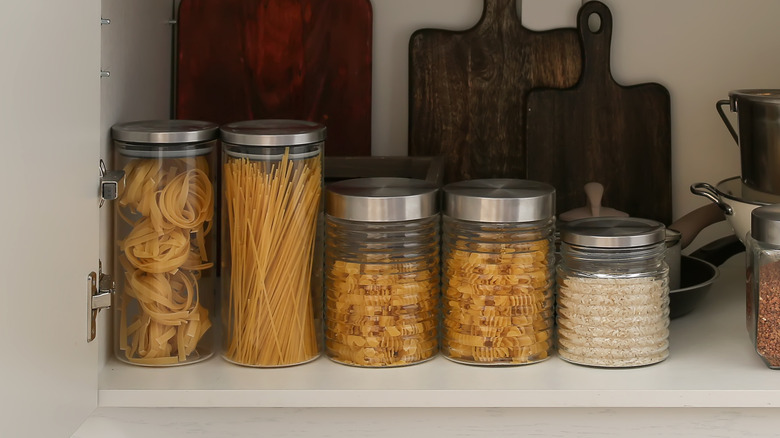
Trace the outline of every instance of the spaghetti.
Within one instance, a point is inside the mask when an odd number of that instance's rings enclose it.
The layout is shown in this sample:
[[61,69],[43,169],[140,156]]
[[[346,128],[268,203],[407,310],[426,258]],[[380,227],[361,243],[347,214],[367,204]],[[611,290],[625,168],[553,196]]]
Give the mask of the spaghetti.
[[225,250],[230,259],[223,292],[223,319],[225,326],[225,358],[237,364],[265,367],[292,365],[308,361],[316,357],[319,351],[311,288],[315,241],[322,183],[321,158],[317,156],[299,159],[291,157],[287,149],[279,161],[255,161],[227,156],[224,166],[224,204],[228,234]]

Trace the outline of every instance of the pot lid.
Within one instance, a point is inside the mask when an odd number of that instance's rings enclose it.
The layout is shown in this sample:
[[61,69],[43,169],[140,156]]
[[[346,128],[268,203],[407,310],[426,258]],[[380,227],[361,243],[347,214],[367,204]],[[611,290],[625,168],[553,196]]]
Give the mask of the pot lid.
[[744,99],[756,102],[775,104],[780,104],[780,89],[742,89],[740,90],[734,90],[729,92],[729,96],[732,106],[731,110],[736,112],[737,108],[735,102],[739,99]]

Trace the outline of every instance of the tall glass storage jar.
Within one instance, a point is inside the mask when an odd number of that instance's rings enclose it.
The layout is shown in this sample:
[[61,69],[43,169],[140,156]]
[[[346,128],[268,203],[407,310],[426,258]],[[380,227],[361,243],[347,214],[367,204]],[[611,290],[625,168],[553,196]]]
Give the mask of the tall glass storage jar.
[[599,218],[578,219],[561,226],[561,261],[557,269],[557,292],[558,354],[562,359],[577,364],[604,367],[629,367],[653,364],[668,358],[669,313],[669,269],[665,262],[665,227],[658,222],[639,218]]
[[326,352],[332,360],[344,364],[366,367],[392,367],[419,363],[432,358],[438,352],[439,272],[439,216],[436,185],[425,181],[401,178],[360,178],[331,183],[326,190],[325,286]]
[[453,183],[444,187],[443,241],[442,267],[443,321],[442,351],[445,357],[456,362],[483,365],[514,365],[535,363],[549,358],[553,345],[554,264],[555,190],[551,185],[532,181],[511,179],[486,179]]
[[747,328],[757,353],[769,368],[780,369],[780,205],[769,205],[754,209],[751,214],[751,230],[746,237],[747,267]]
[[221,253],[222,275],[221,314],[223,325],[223,357],[232,363],[255,367],[275,367],[301,364],[315,359],[321,352],[321,248],[322,186],[323,182],[322,165],[326,127],[316,123],[292,120],[256,120],[227,124],[220,129],[223,148],[222,249]]
[[117,293],[114,307],[115,353],[118,359],[132,364],[152,366],[168,366],[198,362],[212,356],[214,347],[211,324],[214,309],[216,288],[215,279],[216,235],[215,218],[215,162],[218,127],[213,123],[181,120],[154,120],[119,124],[112,127],[116,163],[125,173],[125,187],[116,203],[115,226],[115,274]]

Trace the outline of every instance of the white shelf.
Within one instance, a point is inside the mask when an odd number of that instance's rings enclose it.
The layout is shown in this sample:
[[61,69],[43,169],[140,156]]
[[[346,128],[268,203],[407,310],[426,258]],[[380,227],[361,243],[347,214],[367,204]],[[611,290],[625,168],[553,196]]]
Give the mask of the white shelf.
[[218,357],[190,366],[163,369],[136,367],[112,360],[104,367],[99,380],[99,407],[506,407],[724,407],[743,408],[780,406],[780,374],[767,368],[753,350],[745,328],[744,279],[744,254],[739,254],[721,266],[721,275],[701,305],[690,314],[671,322],[671,357],[662,363],[635,369],[600,369],[573,365],[554,357],[542,363],[518,367],[476,367],[457,364],[440,357],[423,364],[395,369],[362,369],[336,364],[323,357],[309,364],[281,369],[253,369],[230,364]]

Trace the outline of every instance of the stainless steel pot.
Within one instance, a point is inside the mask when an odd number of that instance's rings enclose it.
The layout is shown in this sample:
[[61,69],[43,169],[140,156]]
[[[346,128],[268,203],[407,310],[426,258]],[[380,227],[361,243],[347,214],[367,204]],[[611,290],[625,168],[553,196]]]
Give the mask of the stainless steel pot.
[[[753,188],[764,192],[780,194],[780,90],[774,89],[748,89],[729,92],[729,99],[717,101],[716,109],[740,148],[742,182]],[[732,112],[737,112],[739,135],[734,128],[723,110],[727,104]]]

